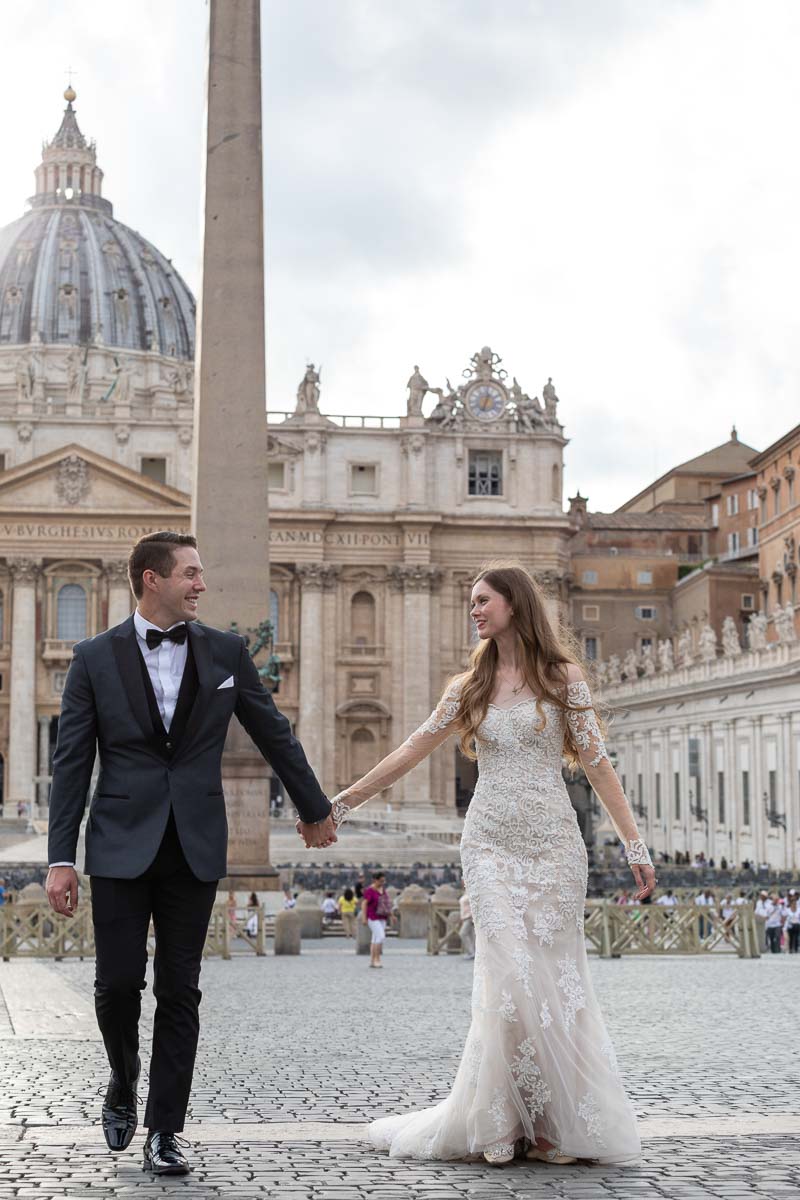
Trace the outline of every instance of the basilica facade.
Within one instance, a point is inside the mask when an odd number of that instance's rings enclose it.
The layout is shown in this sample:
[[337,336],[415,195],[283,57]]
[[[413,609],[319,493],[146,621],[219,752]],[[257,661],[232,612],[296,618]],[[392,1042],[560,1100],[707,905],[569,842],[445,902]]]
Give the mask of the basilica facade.
[[[323,412],[319,372],[309,363],[290,404],[270,397],[267,457],[271,575],[263,606],[273,625],[279,669],[277,702],[293,723],[329,795],[354,781],[426,719],[450,677],[464,668],[473,642],[468,600],[475,573],[488,559],[517,558],[544,588],[551,615],[574,629],[598,692],[614,712],[608,740],[645,833],[656,850],[753,859],[780,866],[800,863],[800,703],[797,696],[800,539],[800,494],[795,484],[800,427],[760,453],[732,431],[727,441],[666,473],[613,513],[593,513],[581,492],[563,504],[564,426],[552,379],[533,396],[488,345],[452,365],[452,379],[429,382],[415,365],[396,417],[341,415]],[[167,256],[113,216],[94,145],[81,134],[69,88],[61,126],[44,147],[27,213],[0,232],[0,777],[4,815],[45,814],[61,694],[74,643],[124,619],[133,606],[124,568],[130,546],[144,532],[190,526],[194,419],[195,301]],[[476,770],[450,742],[393,787],[383,803],[417,813],[454,815],[469,804]],[[603,832],[603,815],[580,780],[573,795],[587,840]]]

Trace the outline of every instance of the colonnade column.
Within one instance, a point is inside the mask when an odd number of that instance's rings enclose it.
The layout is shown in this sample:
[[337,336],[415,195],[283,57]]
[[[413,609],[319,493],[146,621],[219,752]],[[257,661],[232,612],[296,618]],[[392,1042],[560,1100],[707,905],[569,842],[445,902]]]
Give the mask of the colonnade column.
[[[402,736],[406,737],[427,719],[438,698],[431,695],[431,592],[440,582],[441,570],[427,564],[405,563],[393,566],[389,572],[390,588],[403,593],[403,725]],[[430,759],[426,759],[407,777],[404,798],[405,804],[432,806]]]
[[[319,776],[322,772],[324,749],[324,736],[325,642],[335,638],[335,629],[325,627],[323,593],[334,588],[339,568],[323,563],[306,563],[298,566],[297,573],[301,586],[299,693],[299,736],[311,766]],[[328,754],[335,752],[333,746]]]
[[31,814],[34,797],[34,776],[36,772],[36,722],[35,718],[36,658],[36,583],[39,572],[39,564],[29,559],[7,560],[13,582],[12,605],[8,782],[5,816],[16,816],[18,805],[24,803],[26,815]]
[[40,816],[47,809],[49,796],[49,785],[47,781],[50,765],[50,732],[51,716],[43,715],[38,717],[38,784],[36,789],[37,797],[37,804]]
[[127,570],[127,563],[117,561],[105,563],[104,568],[108,583],[108,627],[112,628],[121,623],[132,613],[132,595]]

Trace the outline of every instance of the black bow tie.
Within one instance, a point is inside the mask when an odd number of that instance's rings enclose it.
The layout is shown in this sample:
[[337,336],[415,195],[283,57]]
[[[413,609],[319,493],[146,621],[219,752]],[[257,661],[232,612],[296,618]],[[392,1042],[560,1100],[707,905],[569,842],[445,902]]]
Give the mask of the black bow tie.
[[149,650],[158,648],[164,640],[169,640],[177,644],[181,645],[186,641],[188,634],[188,626],[184,623],[165,631],[161,631],[156,629],[151,628],[146,631],[146,643]]

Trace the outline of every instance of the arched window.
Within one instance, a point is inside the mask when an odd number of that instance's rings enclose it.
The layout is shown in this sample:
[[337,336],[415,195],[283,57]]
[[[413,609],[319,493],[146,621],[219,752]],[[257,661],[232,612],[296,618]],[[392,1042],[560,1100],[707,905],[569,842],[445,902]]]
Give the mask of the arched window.
[[375,602],[374,597],[368,592],[360,591],[353,596],[351,602],[351,642],[354,647],[373,647],[376,643],[376,625]]
[[270,619],[273,629],[273,638],[275,645],[279,640],[279,598],[278,593],[274,590],[270,590]]
[[87,636],[87,597],[84,588],[78,584],[65,584],[59,589],[57,597],[57,639],[67,641],[79,641]]
[[375,738],[370,730],[362,727],[354,731],[351,738],[351,775],[353,780],[357,780],[367,773],[376,763]]

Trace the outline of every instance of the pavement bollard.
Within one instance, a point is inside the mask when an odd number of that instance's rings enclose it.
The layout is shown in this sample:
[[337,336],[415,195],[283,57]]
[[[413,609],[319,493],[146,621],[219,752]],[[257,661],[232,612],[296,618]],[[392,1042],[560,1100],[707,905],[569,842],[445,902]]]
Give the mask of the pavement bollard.
[[274,928],[274,955],[299,955],[301,951],[301,925],[300,918],[294,910],[284,910],[278,912],[275,917]]

